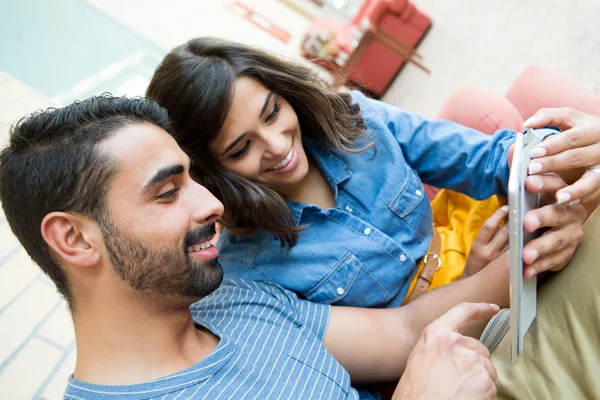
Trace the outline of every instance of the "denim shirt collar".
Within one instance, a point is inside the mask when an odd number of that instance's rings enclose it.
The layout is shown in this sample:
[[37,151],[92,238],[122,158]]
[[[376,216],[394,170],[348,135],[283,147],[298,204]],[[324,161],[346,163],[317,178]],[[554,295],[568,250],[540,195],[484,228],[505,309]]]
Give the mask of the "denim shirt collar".
[[[329,184],[333,190],[336,203],[338,194],[337,186],[342,182],[349,178],[352,174],[346,163],[323,144],[314,139],[303,137],[302,139],[304,150],[306,154],[312,156]],[[290,201],[286,201],[293,215],[296,224],[299,225],[303,211],[309,204]]]

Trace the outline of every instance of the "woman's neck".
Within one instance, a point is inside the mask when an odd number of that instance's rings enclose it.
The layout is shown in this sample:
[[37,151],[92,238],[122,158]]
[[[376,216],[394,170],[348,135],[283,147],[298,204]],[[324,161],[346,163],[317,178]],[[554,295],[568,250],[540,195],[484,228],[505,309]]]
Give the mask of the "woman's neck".
[[335,199],[333,191],[317,164],[313,161],[309,159],[309,166],[307,175],[298,183],[276,190],[284,199],[296,202],[314,204],[324,209],[335,207]]

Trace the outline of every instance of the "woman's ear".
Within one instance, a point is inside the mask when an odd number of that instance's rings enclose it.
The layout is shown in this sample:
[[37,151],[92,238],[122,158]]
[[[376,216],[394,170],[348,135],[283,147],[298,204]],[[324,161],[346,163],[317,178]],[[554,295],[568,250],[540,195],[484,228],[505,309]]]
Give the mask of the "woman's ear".
[[101,254],[97,247],[99,242],[97,237],[101,237],[98,225],[88,217],[78,214],[74,214],[63,212],[51,212],[43,220],[41,226],[41,231],[43,238],[61,260],[70,265],[81,267],[92,267],[98,264],[101,259]]

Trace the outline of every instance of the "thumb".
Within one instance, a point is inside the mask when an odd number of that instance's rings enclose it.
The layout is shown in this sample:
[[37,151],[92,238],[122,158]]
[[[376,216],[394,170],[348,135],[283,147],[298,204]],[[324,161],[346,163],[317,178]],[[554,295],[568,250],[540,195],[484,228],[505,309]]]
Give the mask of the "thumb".
[[562,131],[570,129],[583,122],[585,114],[570,108],[564,107],[562,108],[544,108],[539,110],[531,117],[524,122],[523,126],[526,128],[542,128],[546,126],[556,126]]

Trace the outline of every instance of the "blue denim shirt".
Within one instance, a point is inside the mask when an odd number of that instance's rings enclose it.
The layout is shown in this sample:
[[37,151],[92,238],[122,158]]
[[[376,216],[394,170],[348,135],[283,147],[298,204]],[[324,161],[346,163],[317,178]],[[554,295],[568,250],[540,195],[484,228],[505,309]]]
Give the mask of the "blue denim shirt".
[[324,209],[312,204],[288,202],[297,224],[306,226],[294,248],[283,248],[272,235],[262,233],[254,237],[237,237],[224,230],[219,239],[220,260],[227,278],[272,281],[315,302],[349,306],[374,307],[393,307],[401,305],[419,261],[427,251],[433,231],[431,207],[421,182],[464,193],[476,199],[485,199],[495,194],[506,195],[509,172],[507,152],[517,132],[502,129],[493,135],[487,135],[446,120],[428,120],[384,103],[367,98],[358,92],[352,92],[352,98],[360,106],[368,134],[375,143],[375,148],[354,155],[324,147],[321,143],[303,138],[305,149],[316,161],[334,192],[336,208]]

